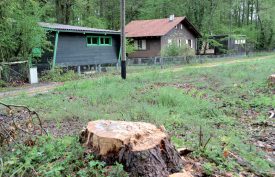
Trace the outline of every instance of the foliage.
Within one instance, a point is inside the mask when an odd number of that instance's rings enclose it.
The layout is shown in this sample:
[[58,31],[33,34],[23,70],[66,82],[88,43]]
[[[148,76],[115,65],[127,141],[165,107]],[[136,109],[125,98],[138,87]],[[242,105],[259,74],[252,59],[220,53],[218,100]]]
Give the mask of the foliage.
[[11,58],[18,57],[21,59],[26,60],[30,57],[33,48],[45,48],[48,44],[46,41],[46,32],[37,24],[40,20],[41,15],[43,14],[44,10],[37,1],[31,0],[24,1],[10,0],[4,0],[0,2],[0,37],[1,35],[0,44],[0,54],[1,61],[10,61]]
[[161,52],[162,56],[168,57],[175,56],[194,56],[195,54],[195,50],[191,48],[187,45],[185,44],[181,44],[183,45],[179,47],[176,43],[172,43],[172,44],[166,46]]
[[[3,62],[15,57],[26,59],[30,56],[32,48],[41,48],[45,50],[49,48],[49,43],[46,42],[46,32],[37,25],[38,21],[53,22],[98,28],[105,28],[117,30],[120,28],[120,10],[119,1],[115,0],[110,0],[106,1],[100,0],[45,0],[41,1],[31,0],[2,0],[0,4],[0,58]],[[269,50],[274,48],[275,40],[274,36],[275,26],[274,14],[275,0],[235,0],[229,1],[213,0],[209,1],[197,0],[128,0],[126,4],[126,18],[127,22],[139,19],[166,18],[172,14],[179,16],[187,16],[203,35],[207,36],[223,34],[236,35],[246,35],[249,45],[259,50]]]
[[35,146],[31,147],[25,147],[22,149],[15,149],[14,152],[7,152],[1,157],[2,163],[0,176],[4,174],[6,176],[35,176],[33,175],[53,177],[60,176],[77,176],[86,177],[90,176],[95,177],[105,176],[114,177],[114,173],[119,174],[123,177],[129,176],[123,170],[120,164],[116,164],[115,166],[111,167],[106,167],[105,163],[96,160],[90,155],[84,155],[84,150],[80,144],[78,143],[78,139],[74,137],[65,137],[61,139],[56,139],[50,136],[51,137],[42,137],[37,141]]
[[0,79],[0,87],[7,87],[8,85],[4,80]]
[[132,40],[131,39],[127,39],[126,42],[126,53],[129,54],[133,53],[136,49]]
[[48,81],[55,82],[63,82],[73,80],[79,79],[80,77],[79,75],[74,72],[76,71],[71,70],[65,71],[64,69],[60,68],[56,68],[52,70],[50,70],[48,71],[43,74],[41,78],[41,82],[42,81],[50,82]]

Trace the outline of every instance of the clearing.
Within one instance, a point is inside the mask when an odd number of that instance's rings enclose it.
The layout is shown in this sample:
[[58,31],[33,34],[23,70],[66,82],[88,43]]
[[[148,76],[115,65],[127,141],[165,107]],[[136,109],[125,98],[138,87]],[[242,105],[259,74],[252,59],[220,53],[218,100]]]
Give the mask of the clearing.
[[[275,108],[275,87],[268,87],[267,79],[270,75],[275,73],[275,54],[265,57],[258,57],[251,59],[232,60],[221,62],[167,68],[162,70],[155,68],[146,68],[137,70],[133,73],[129,74],[127,80],[121,80],[119,75],[108,74],[91,79],[86,79],[66,82],[51,92],[32,96],[25,94],[12,98],[3,98],[3,102],[15,104],[26,105],[38,112],[45,121],[45,127],[54,137],[72,136],[77,134],[88,121],[102,119],[136,121],[142,121],[164,126],[171,135],[173,143],[179,148],[185,147],[194,151],[185,157],[185,168],[193,174],[202,175],[216,175],[220,176],[247,175],[255,174],[261,176],[274,176],[275,148],[275,143],[274,119],[269,119],[268,112]],[[66,169],[60,169],[61,173]]]

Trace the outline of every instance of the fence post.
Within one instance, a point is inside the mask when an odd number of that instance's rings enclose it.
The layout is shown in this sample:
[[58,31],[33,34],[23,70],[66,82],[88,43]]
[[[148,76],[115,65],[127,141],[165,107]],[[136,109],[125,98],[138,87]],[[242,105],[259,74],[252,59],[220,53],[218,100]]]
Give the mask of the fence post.
[[79,66],[77,66],[77,71],[78,75],[81,75],[81,67]]
[[101,74],[102,69],[101,65],[98,65],[98,72],[100,72]]

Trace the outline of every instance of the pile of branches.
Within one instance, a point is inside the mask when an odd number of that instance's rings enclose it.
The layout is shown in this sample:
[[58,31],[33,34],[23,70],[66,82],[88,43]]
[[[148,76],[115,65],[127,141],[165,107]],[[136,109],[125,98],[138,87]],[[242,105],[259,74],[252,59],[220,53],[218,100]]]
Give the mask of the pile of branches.
[[47,133],[43,127],[42,122],[40,118],[38,113],[29,109],[28,107],[19,105],[13,105],[7,104],[0,102],[0,147],[6,147],[12,151],[12,147],[16,146],[23,147],[23,145],[32,146],[34,145],[37,138],[38,137],[43,135],[47,135]]

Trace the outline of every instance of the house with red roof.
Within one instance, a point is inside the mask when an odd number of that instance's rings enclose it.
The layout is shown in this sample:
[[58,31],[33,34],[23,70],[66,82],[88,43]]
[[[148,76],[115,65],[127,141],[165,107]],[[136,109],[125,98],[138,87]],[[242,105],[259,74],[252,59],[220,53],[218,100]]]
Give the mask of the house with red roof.
[[198,38],[202,37],[199,32],[191,22],[185,17],[176,17],[172,14],[169,18],[165,19],[140,20],[133,21],[128,24],[125,29],[126,33],[126,37],[132,39],[134,43],[136,50],[133,54],[129,54],[129,58],[144,58],[155,57],[160,56],[161,50],[170,44],[174,43],[180,46],[187,44],[191,48],[197,52],[198,50],[197,43],[198,45]]

